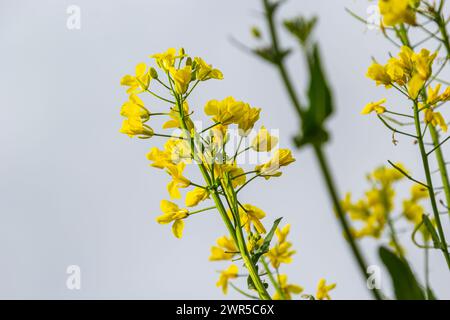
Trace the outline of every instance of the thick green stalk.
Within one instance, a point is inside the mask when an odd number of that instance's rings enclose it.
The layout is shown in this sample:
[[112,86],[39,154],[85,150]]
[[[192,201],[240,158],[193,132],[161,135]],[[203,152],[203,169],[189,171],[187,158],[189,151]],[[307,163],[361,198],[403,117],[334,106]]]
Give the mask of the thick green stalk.
[[[212,190],[211,196],[230,234],[235,242],[238,246],[241,256],[246,266],[250,276],[261,299],[264,300],[270,300],[271,298],[259,276],[257,269],[251,258],[246,245],[241,226],[237,225],[235,229],[229,218],[216,187],[214,186],[206,167],[203,163],[199,163],[198,166],[210,190]],[[185,117],[182,106],[183,102],[177,98],[177,107],[179,111],[180,121],[185,132],[189,133],[188,127],[185,120]],[[195,146],[192,137],[190,138],[191,154],[192,158],[195,159]]]
[[[430,126],[430,132],[434,145],[436,149],[435,151],[440,173],[446,199],[446,204],[448,213],[450,218],[450,211],[448,208],[450,205],[450,189],[449,176],[447,170],[446,163],[440,146],[439,135],[433,126]],[[448,34],[446,27],[446,23],[441,14],[441,12],[437,12],[437,22],[443,41],[444,46],[447,52],[447,56],[450,57],[450,42]],[[442,9],[443,2],[442,0],[440,7]]]
[[439,139],[439,135],[435,128],[432,126],[430,126],[430,132],[434,146],[436,147],[435,152],[438,165],[442,182],[446,200],[447,211],[450,218],[450,211],[448,208],[450,205],[450,189],[449,178],[445,160],[444,159],[441,147],[438,147],[440,143]]
[[[355,241],[353,236],[348,222],[344,211],[342,208],[338,194],[326,159],[320,146],[314,146],[314,151],[317,158],[330,196],[339,219],[338,219],[344,232],[346,238],[347,238],[350,248],[365,279],[367,279],[369,275],[367,272],[367,265],[356,242]],[[378,289],[373,289],[372,292],[375,299],[380,300],[382,299],[382,295]]]
[[[329,169],[325,155],[323,153],[321,146],[314,146],[315,155],[318,160],[322,173],[326,183],[328,192],[338,216],[339,221],[347,239],[354,257],[365,280],[368,278],[367,265],[363,256],[352,234],[338,195],[334,182]],[[303,121],[304,115],[302,107],[288,73],[284,64],[278,42],[278,37],[275,26],[273,14],[269,0],[263,0],[264,7],[271,40],[276,59],[275,63],[279,72],[292,104],[297,112],[300,120]],[[375,299],[381,300],[382,296],[378,289],[375,289],[371,291]]]
[[430,168],[428,160],[428,156],[425,147],[422,134],[419,114],[418,103],[414,101],[414,113],[416,133],[419,138],[418,141],[420,151],[424,170],[426,178],[430,200],[440,239],[441,245],[441,249],[444,255],[446,262],[450,270],[450,256],[447,247],[447,245],[440,218],[434,191]]

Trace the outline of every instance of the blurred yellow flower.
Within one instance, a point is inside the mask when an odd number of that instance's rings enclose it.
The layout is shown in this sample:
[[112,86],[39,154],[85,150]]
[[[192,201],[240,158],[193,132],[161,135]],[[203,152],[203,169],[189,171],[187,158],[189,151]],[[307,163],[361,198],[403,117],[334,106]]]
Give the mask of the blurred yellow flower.
[[[292,300],[292,294],[298,294],[302,293],[304,289],[300,286],[292,284],[288,284],[287,279],[287,275],[281,273],[278,277],[279,286],[286,300]],[[277,292],[275,292],[273,299],[276,300],[281,300],[284,298]]]
[[335,283],[328,285],[326,284],[326,280],[322,278],[321,280],[320,278],[317,288],[316,295],[316,299],[318,300],[322,300],[326,299],[327,300],[331,300],[329,293],[332,290],[336,287],[336,284]]

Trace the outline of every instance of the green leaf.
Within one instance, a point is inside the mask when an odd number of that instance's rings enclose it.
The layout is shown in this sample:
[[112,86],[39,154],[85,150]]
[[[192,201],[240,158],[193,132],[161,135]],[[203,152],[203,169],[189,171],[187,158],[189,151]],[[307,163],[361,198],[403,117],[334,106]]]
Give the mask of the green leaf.
[[309,19],[302,16],[299,16],[294,18],[286,20],[283,23],[285,27],[291,34],[293,36],[297,39],[302,46],[306,45],[315,26],[317,22],[317,17],[313,17]]
[[428,232],[430,233],[433,244],[435,248],[440,248],[442,247],[440,239],[431,221],[426,214],[422,214],[423,222]]
[[380,257],[390,274],[396,298],[400,300],[425,300],[426,298],[424,292],[415,277],[414,274],[406,260],[400,258],[394,253],[390,250],[384,247],[379,247],[379,253]]
[[264,241],[260,248],[257,250],[253,256],[253,260],[255,264],[258,262],[259,258],[269,250],[270,246],[270,244],[277,228],[282,219],[283,218],[279,218],[274,221],[274,222],[270,230],[264,239]]
[[308,55],[308,62],[310,77],[308,93],[309,104],[309,108],[305,110],[302,125],[302,133],[294,139],[298,147],[307,144],[314,144],[319,145],[328,141],[329,136],[324,126],[326,120],[332,113],[334,108],[332,94],[323,71],[320,56],[319,49],[316,43]]

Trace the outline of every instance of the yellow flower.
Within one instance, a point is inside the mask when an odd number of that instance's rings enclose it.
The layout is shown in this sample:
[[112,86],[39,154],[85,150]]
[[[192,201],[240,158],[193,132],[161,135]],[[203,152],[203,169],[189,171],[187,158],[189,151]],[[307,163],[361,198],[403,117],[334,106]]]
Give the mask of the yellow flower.
[[237,122],[239,130],[239,134],[242,136],[247,136],[253,128],[255,123],[259,120],[261,108],[256,108],[250,107],[249,103],[244,103],[243,106],[243,115]]
[[385,106],[382,105],[386,102],[386,99],[382,99],[376,102],[371,102],[366,105],[361,112],[361,114],[368,114],[374,111],[378,114],[384,113],[386,110]]
[[172,67],[173,67],[176,57],[177,59],[176,53],[176,49],[174,48],[170,48],[165,52],[151,55],[150,57],[155,59],[156,62],[158,66],[162,69],[167,72]]
[[375,62],[368,68],[368,70],[366,76],[371,79],[375,81],[377,86],[379,85],[383,85],[387,88],[391,87],[391,84],[392,80],[387,71],[385,67]]
[[[234,98],[230,96],[220,101],[216,100],[209,100],[205,106],[204,110],[207,115],[212,116],[212,120],[217,123],[219,122],[223,125],[238,124],[244,119],[248,119],[249,117],[248,113],[252,113],[248,110],[254,109],[250,107],[245,102],[235,100]],[[254,115],[252,112],[253,117],[254,119]]]
[[187,91],[189,84],[191,80],[192,67],[189,65],[181,69],[176,69],[172,67],[169,70],[175,84],[175,91],[180,94],[184,94]]
[[150,115],[149,111],[145,108],[143,101],[136,95],[135,94],[131,94],[128,101],[123,104],[120,112],[121,116],[129,118],[132,117],[136,117],[136,116],[141,118],[143,122],[147,121],[149,119]]
[[185,167],[185,163],[181,162],[179,164],[175,165],[167,165],[166,167],[167,171],[172,178],[172,179],[171,183],[170,181],[167,187],[169,194],[172,199],[177,199],[181,198],[181,194],[180,193],[179,188],[186,188],[190,186],[190,180],[189,180],[183,176],[183,171]]
[[419,74],[415,74],[410,80],[408,83],[408,94],[412,99],[416,99],[418,96],[425,83],[426,79],[425,81]]
[[150,165],[153,167],[160,168],[158,169],[163,169],[168,165],[173,165],[171,157],[171,155],[166,152],[166,151],[158,149],[157,147],[153,147],[147,155],[147,159],[154,162]]
[[268,130],[263,126],[262,126],[258,132],[257,136],[253,139],[251,146],[251,148],[257,151],[270,151],[276,146],[278,142],[278,138],[269,134]]
[[429,193],[427,188],[422,185],[418,184],[414,184],[411,188],[411,199],[415,201],[416,201],[427,198],[429,197]]
[[[383,166],[376,169],[372,172],[371,176],[374,180],[378,181],[383,185],[387,185],[402,179],[404,178],[404,176],[400,171],[395,168],[392,168]],[[406,173],[408,173],[408,171],[402,163],[396,163],[395,166],[402,170]]]
[[164,145],[164,152],[168,155],[170,160],[172,164],[177,164],[181,162],[190,163],[191,161],[191,151],[189,143],[187,140],[176,138],[169,138]]
[[196,206],[200,202],[208,198],[209,194],[208,190],[199,187],[195,187],[194,189],[190,191],[186,194],[185,205],[188,207],[192,207]]
[[403,215],[410,221],[416,225],[420,223],[422,220],[422,216],[425,212],[423,207],[415,201],[413,200],[404,200],[403,203]]
[[196,64],[196,79],[201,81],[205,81],[211,79],[219,79],[219,80],[223,79],[223,75],[221,71],[217,69],[212,68],[212,66],[206,63],[203,59],[199,57],[195,57],[194,60]]
[[128,135],[131,137],[138,135],[146,137],[152,137],[153,135],[153,129],[143,123],[141,118],[138,116],[134,116],[127,119],[123,120],[122,125],[120,132]]
[[281,175],[281,171],[277,171],[283,166],[286,166],[295,161],[290,150],[286,149],[279,149],[275,151],[273,156],[269,161],[264,164],[255,166],[255,171],[256,171],[267,179],[271,177],[277,177]]
[[266,216],[265,212],[255,206],[248,204],[244,204],[243,207],[245,208],[240,208],[240,215],[241,225],[243,225],[245,229],[249,234],[251,230],[251,226],[253,225],[256,230],[259,234],[265,233],[267,231],[266,230],[260,220],[261,219],[262,219]]
[[278,228],[276,229],[275,233],[277,237],[278,241],[278,243],[282,243],[286,242],[286,239],[290,231],[290,224],[286,224],[282,229]]
[[432,111],[432,108],[429,108],[425,110],[425,123],[431,124],[433,126],[440,126],[441,129],[445,132],[447,132],[448,128],[447,124],[441,113]]
[[236,163],[226,163],[222,164],[216,163],[214,167],[215,176],[224,179],[225,175],[228,173],[232,181],[232,185],[234,189],[235,188],[239,186],[244,184],[246,182],[246,178],[244,170],[240,167],[238,167]]
[[[163,129],[177,128],[182,129],[182,126],[180,120],[180,116],[179,112],[180,110],[175,106],[169,111],[169,116],[171,119],[167,121],[163,124]],[[189,112],[189,108],[188,104],[185,100],[183,103],[183,114],[188,116]],[[186,123],[189,130],[193,128],[193,126],[192,121],[188,118],[185,119]]]
[[222,271],[220,275],[219,280],[216,285],[217,287],[221,287],[224,294],[227,294],[228,288],[228,283],[230,279],[232,279],[237,278],[238,274],[238,268],[237,266],[233,264],[227,269]]
[[413,55],[412,59],[414,63],[415,70],[417,73],[421,78],[421,79],[426,80],[431,76],[432,70],[432,65],[437,55],[437,51],[433,54],[431,54],[429,50],[425,49],[420,49],[422,50],[418,53]]
[[415,8],[416,0],[379,0],[379,4],[378,2],[380,12],[383,17],[383,24],[389,26],[393,26],[400,23],[405,23],[415,25],[416,14],[414,8]]
[[330,300],[331,298],[329,294],[329,292],[335,288],[336,286],[336,284],[335,283],[328,285],[326,284],[326,280],[322,278],[323,279],[320,279],[317,287],[316,298],[318,300],[323,300],[325,299]]
[[295,253],[297,251],[291,250],[292,244],[293,243],[288,242],[284,242],[282,243],[278,243],[266,253],[266,255],[269,259],[271,263],[274,268],[279,268],[279,267],[281,263],[285,263],[287,264],[292,262],[292,257]]
[[127,92],[128,94],[137,93],[147,90],[149,86],[150,82],[150,76],[149,72],[145,63],[140,63],[135,67],[135,76],[129,75],[125,75],[121,80],[120,84],[124,86],[128,86]]
[[231,238],[226,238],[228,237],[224,236],[217,239],[217,245],[219,246],[213,246],[211,249],[211,254],[209,258],[210,261],[231,260],[232,260],[235,255],[239,251],[235,243]]
[[227,126],[221,125],[223,124],[219,124],[215,126],[210,130],[210,133],[213,145],[217,148],[222,148],[224,144],[227,140]]
[[[279,274],[278,278],[280,289],[287,301],[292,299],[292,294],[300,294],[304,289],[300,286],[292,284],[288,284],[287,279],[287,275],[283,274]],[[276,300],[281,300],[284,298],[277,292],[275,292],[273,299]]]
[[395,82],[401,86],[405,85],[406,81],[407,83],[407,78],[409,74],[410,70],[406,68],[403,59],[392,58],[390,59],[389,59],[387,64],[385,68],[387,73],[391,79],[391,81]]
[[450,100],[450,87],[447,87],[443,93],[441,95],[439,100],[442,101],[446,101]]
[[157,217],[156,221],[161,224],[166,224],[174,222],[172,226],[172,231],[175,237],[180,238],[182,237],[184,227],[184,223],[183,219],[187,218],[189,214],[188,209],[180,209],[175,203],[165,200],[161,200],[160,207],[163,214]]
[[429,88],[428,86],[427,95],[427,104],[431,105],[435,104],[440,101],[441,97],[439,94],[440,88],[441,88],[441,84],[437,84],[435,88],[433,89],[430,84]]

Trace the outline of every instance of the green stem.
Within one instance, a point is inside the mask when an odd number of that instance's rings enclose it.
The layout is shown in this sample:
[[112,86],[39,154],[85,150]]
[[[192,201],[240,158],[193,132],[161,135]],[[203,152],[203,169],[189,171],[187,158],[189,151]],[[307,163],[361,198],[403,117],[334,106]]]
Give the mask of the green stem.
[[432,206],[433,212],[437,227],[441,243],[441,249],[444,255],[446,261],[450,270],[450,256],[447,247],[447,245],[440,218],[436,200],[431,175],[428,158],[423,140],[420,121],[419,115],[418,104],[415,100],[414,105],[414,113],[415,121],[416,133],[419,137],[418,142],[422,160],[422,162],[426,178],[430,200]]
[[[326,183],[329,194],[332,200],[341,225],[347,238],[352,252],[366,281],[368,277],[367,266],[359,248],[355,242],[345,215],[343,210],[332,178],[328,166],[326,159],[320,146],[314,146],[315,155],[318,160],[324,178]],[[301,121],[304,121],[304,113],[301,105],[284,64],[278,42],[278,36],[276,32],[273,15],[274,13],[269,0],[263,0],[266,19],[268,25],[273,49],[277,58],[275,63],[277,67],[292,104],[297,112]],[[375,299],[381,300],[382,296],[378,289],[373,289],[372,293]]]
[[[449,178],[445,160],[444,159],[439,140],[439,135],[434,126],[430,126],[430,132],[434,146],[439,146],[435,149],[436,157],[437,161],[444,190],[446,201],[447,208],[449,205],[450,207],[450,189]],[[450,218],[450,210],[447,209],[449,216]]]
[[[251,278],[259,295],[262,300],[270,300],[271,298],[259,276],[257,269],[251,258],[247,249],[244,237],[240,225],[234,227],[229,218],[221,199],[216,186],[214,186],[210,176],[204,164],[200,162],[198,165],[201,172],[208,186],[212,191],[211,195],[216,206],[230,234],[235,242],[238,246],[241,256],[249,272]],[[185,118],[184,111],[182,107],[183,102],[181,98],[173,91],[176,98],[177,107],[179,111],[180,121],[184,130],[189,133]],[[195,147],[193,139],[191,137],[191,155],[194,160],[195,158]],[[169,82],[172,88],[170,76],[169,77]]]
[[275,289],[280,296],[283,300],[287,300],[286,299],[284,292],[281,289],[278,283],[274,277],[267,263],[263,257],[261,260],[261,261],[268,276]]
[[[366,280],[369,275],[367,271],[367,265],[364,258],[361,253],[360,249],[357,244],[351,232],[351,230],[344,211],[342,208],[333,179],[331,175],[329,167],[326,159],[320,146],[314,145],[314,151],[319,163],[327,188],[340,222],[341,226],[344,231],[345,236],[349,244],[351,250],[356,260],[360,270]],[[382,300],[382,296],[378,289],[373,289],[372,292],[376,300]]]

